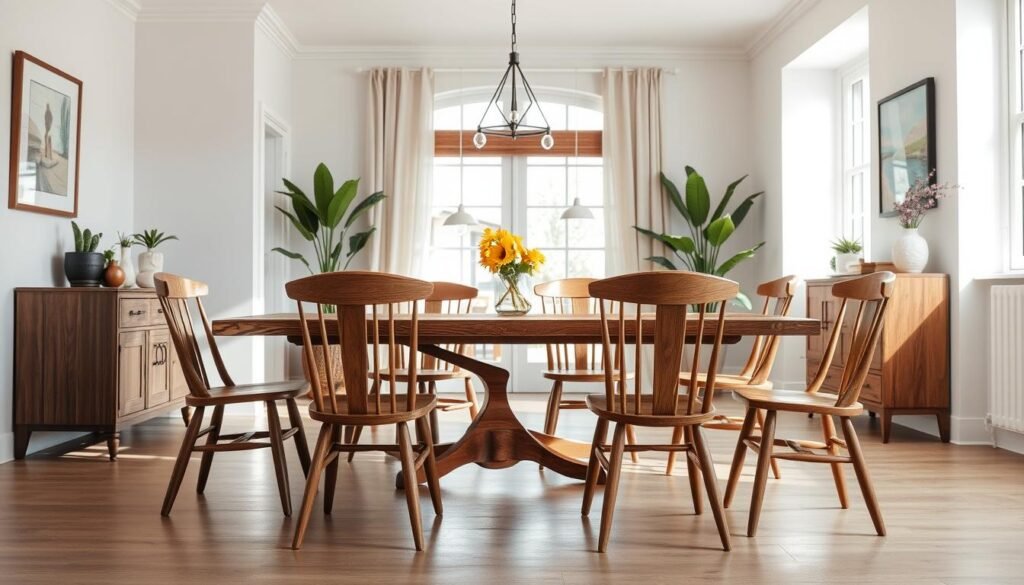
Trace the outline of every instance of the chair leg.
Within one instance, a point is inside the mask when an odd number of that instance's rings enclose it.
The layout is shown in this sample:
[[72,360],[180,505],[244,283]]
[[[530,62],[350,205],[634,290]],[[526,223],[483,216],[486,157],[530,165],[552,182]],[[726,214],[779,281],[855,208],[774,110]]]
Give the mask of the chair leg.
[[310,471],[306,479],[303,499],[293,539],[292,547],[295,551],[301,548],[312,511],[324,462],[331,451],[333,431],[334,425],[325,423],[321,427],[312,458]]
[[585,484],[585,488],[581,512],[582,516],[588,516],[590,511],[594,494],[600,475],[601,467],[598,458],[596,454],[596,450],[603,446],[607,437],[608,420],[602,418],[598,418],[592,443]]
[[292,511],[291,507],[290,490],[287,472],[287,462],[285,457],[281,423],[278,412],[276,401],[270,399],[266,404],[271,449],[283,512],[286,517],[290,517]]
[[[776,480],[781,479],[781,474],[779,466],[778,461],[772,458],[771,463],[771,467],[773,475]],[[757,421],[759,429],[763,429],[764,425],[764,413],[761,409],[757,409]]]
[[[690,485],[695,515],[701,515],[703,511],[703,500],[701,486],[702,464],[699,467],[689,453],[684,452],[686,457],[688,480]],[[684,430],[683,444],[688,444],[691,450],[695,449],[694,435],[692,427],[686,427]]]
[[561,401],[563,384],[561,381],[554,381],[550,391],[546,411],[544,425],[544,433],[548,435],[554,435],[557,427],[559,412],[559,406]]
[[[633,445],[638,444],[635,429],[633,425],[626,425],[626,444]],[[639,463],[640,459],[639,456],[639,452],[635,451],[631,451],[630,454],[631,460],[633,464]]]
[[419,499],[416,467],[408,427],[404,421],[396,424],[405,491],[416,551],[423,551],[423,538]]
[[[197,484],[197,493],[201,494],[204,493],[205,488],[211,468],[214,455],[214,451],[207,451],[202,454],[199,474]],[[224,406],[215,406],[211,418],[211,430],[207,435],[206,445],[215,445],[218,440],[222,425]]]
[[617,422],[613,434],[613,445],[609,457],[609,468],[607,474],[600,526],[598,552],[606,552],[610,533],[621,470],[625,439],[625,425]]
[[[430,413],[430,428],[432,435],[432,439],[434,444],[440,443],[439,432],[438,409],[434,408]],[[427,386],[428,390],[427,393],[433,396],[436,396],[436,382],[430,382]]]
[[[676,445],[683,445],[684,433],[683,427],[674,427],[672,437],[671,444]],[[672,475],[676,459],[677,452],[669,452],[665,472],[666,475]]]
[[161,511],[161,516],[169,516],[188,465],[192,451],[202,425],[204,411],[205,407],[197,406],[193,414],[180,447],[171,476]]
[[[333,502],[334,498],[340,458],[340,452],[338,456],[325,467],[324,492],[324,514],[331,514],[333,507]],[[332,432],[331,438],[332,444],[340,442],[343,432],[341,426],[335,426]],[[346,427],[345,433],[354,433],[354,427]],[[345,444],[351,444],[352,436],[350,435]]]
[[290,424],[292,428],[297,428],[298,430],[294,437],[295,446],[303,471],[304,476],[308,476],[310,464],[310,455],[307,440],[304,431],[304,427],[301,413],[294,398],[288,398],[286,402]]
[[871,481],[855,429],[851,417],[841,417],[847,446],[864,499],[878,536],[886,536],[886,530],[880,509]]
[[[844,509],[848,509],[848,500],[843,468],[841,463],[830,464],[841,507]],[[824,440],[828,447],[827,450],[830,455],[840,455],[839,447],[833,443],[832,438],[836,436],[836,431],[833,420],[831,415],[823,414],[821,416]]]
[[439,479],[434,452],[434,448],[429,427],[429,419],[426,417],[422,417],[416,420],[417,427],[420,427],[420,434],[426,438],[423,445],[427,452],[426,458],[424,462],[424,470],[430,495],[435,513],[435,515],[439,516],[443,515],[443,507]]
[[[350,444],[358,444],[363,430],[363,426],[355,426],[353,427],[349,427],[351,430],[348,437],[346,442]],[[348,455],[347,461],[350,463],[354,460],[355,451],[351,451]]]
[[718,490],[717,477],[713,464],[712,455],[708,447],[703,429],[698,425],[692,428],[691,433],[695,450],[701,466],[709,503],[712,509],[716,524],[724,550],[729,551],[731,547],[729,530]]
[[755,536],[759,520],[767,478],[774,440],[777,412],[771,409],[767,414],[764,427],[762,428],[755,479],[753,487],[747,533],[750,538]]
[[467,376],[464,380],[465,393],[467,399],[471,404],[469,410],[472,420],[476,418],[479,412],[479,405],[477,397],[471,377]]
[[747,448],[745,441],[750,438],[754,426],[756,409],[748,408],[739,436],[732,463],[725,493],[723,504],[725,508],[729,507],[733,498],[742,470]]

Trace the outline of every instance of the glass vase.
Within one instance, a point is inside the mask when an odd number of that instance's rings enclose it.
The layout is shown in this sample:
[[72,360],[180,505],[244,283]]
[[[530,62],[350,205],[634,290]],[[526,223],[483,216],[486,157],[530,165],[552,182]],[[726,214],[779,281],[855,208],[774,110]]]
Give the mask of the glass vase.
[[525,274],[504,275],[500,274],[495,275],[496,283],[495,289],[496,295],[495,310],[499,315],[510,316],[518,316],[527,314],[532,306],[526,295],[529,290],[529,277]]

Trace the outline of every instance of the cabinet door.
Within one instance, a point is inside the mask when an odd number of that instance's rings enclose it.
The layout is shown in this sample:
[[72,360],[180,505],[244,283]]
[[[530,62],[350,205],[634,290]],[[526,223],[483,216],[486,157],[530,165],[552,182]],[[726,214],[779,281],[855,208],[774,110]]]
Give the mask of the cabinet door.
[[170,399],[175,400],[188,395],[189,391],[182,369],[179,357],[174,347],[173,343],[169,343],[170,365]]
[[151,408],[168,402],[170,398],[170,357],[169,353],[170,339],[167,330],[153,330],[147,332],[148,346],[148,365],[149,369],[146,402],[146,408]]
[[119,415],[123,416],[144,410],[146,403],[147,345],[145,331],[123,333],[119,334],[118,373]]

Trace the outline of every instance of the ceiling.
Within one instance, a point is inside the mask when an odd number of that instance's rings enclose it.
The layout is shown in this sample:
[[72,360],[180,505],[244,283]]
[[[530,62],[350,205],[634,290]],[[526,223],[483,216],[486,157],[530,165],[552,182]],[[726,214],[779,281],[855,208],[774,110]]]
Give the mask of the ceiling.
[[[600,47],[698,49],[747,51],[769,30],[809,0],[518,0],[518,39],[523,47]],[[270,5],[294,36],[298,45],[305,47],[498,47],[508,45],[510,32],[510,2],[506,0],[269,0]]]

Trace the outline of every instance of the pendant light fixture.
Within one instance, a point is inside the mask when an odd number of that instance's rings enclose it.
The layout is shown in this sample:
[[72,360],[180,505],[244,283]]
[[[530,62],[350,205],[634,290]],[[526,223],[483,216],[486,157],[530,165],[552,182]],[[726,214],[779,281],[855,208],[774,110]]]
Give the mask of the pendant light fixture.
[[[511,49],[508,66],[482,116],[473,140],[475,147],[481,150],[486,144],[488,135],[501,136],[516,139],[520,137],[542,136],[540,143],[545,150],[550,150],[554,145],[550,125],[540,108],[537,98],[520,67],[519,54],[517,50],[516,23],[516,0],[512,0],[511,17],[512,30],[511,39]],[[508,116],[498,102],[502,99],[507,82],[511,84],[509,103],[510,107]],[[532,125],[524,123],[527,115],[534,108],[543,122],[543,126]],[[491,109],[497,110],[503,123],[491,125],[483,125]],[[519,101],[519,89],[524,93],[525,105]]]
[[464,210],[463,200],[464,194],[464,188],[463,175],[464,171],[463,160],[463,154],[464,100],[462,99],[463,83],[463,78],[461,70],[460,73],[459,108],[459,204],[456,212],[446,218],[443,225],[448,226],[457,226],[460,231],[463,232],[472,226],[478,225],[474,217]]
[[[578,147],[579,131],[579,124],[574,122],[575,136],[574,152],[575,172],[575,194],[573,204],[562,213],[561,219],[565,220],[574,219],[595,219],[592,210],[581,205],[579,194],[579,176],[580,172]],[[577,79],[576,72],[574,72],[574,102],[578,99]],[[578,103],[576,107],[578,114]]]

